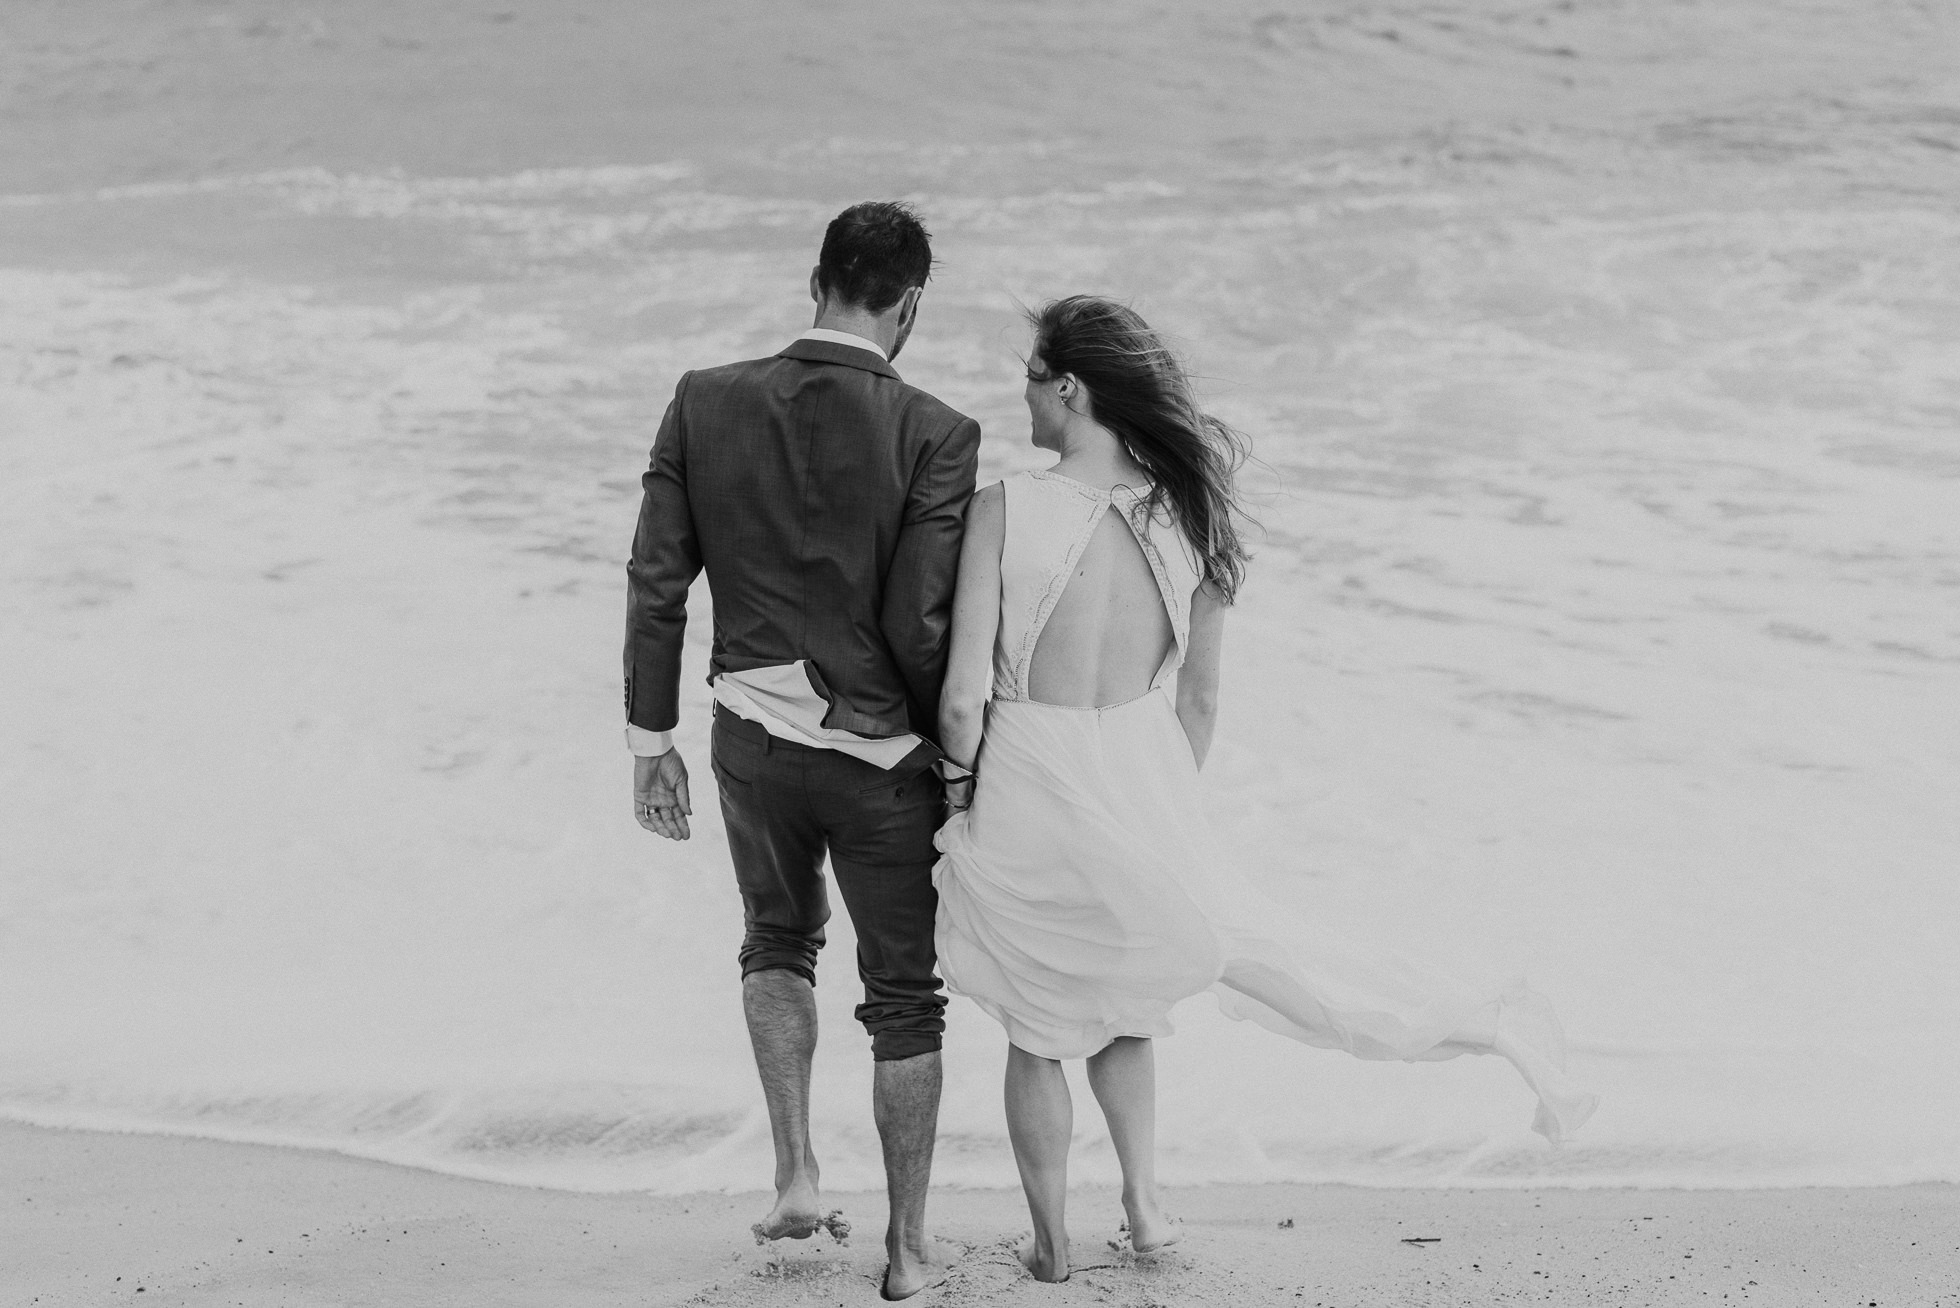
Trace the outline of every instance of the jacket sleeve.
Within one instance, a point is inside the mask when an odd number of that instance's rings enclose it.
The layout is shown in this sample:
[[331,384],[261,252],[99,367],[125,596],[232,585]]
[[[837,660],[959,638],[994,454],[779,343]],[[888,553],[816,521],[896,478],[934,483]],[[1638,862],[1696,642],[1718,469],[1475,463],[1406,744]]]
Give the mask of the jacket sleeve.
[[906,684],[911,729],[937,742],[937,709],[948,657],[951,611],[967,506],[975,488],[980,429],[976,421],[964,417],[928,454],[910,486],[905,517],[886,582],[880,627]]
[[687,490],[685,448],[685,395],[689,377],[684,375],[664,416],[643,479],[643,500],[628,568],[628,608],[624,654],[626,716],[629,724],[651,731],[669,731],[677,724],[680,675],[688,591],[702,566]]

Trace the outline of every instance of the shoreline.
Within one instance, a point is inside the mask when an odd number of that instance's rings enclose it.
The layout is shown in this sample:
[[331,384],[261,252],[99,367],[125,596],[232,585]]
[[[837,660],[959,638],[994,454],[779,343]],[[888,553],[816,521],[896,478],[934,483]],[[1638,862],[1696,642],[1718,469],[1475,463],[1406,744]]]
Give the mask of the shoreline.
[[[593,1197],[628,1195],[673,1198],[712,1194],[762,1194],[763,1187],[722,1190],[652,1179],[626,1170],[605,1181],[572,1178],[562,1169],[527,1170],[509,1163],[474,1166],[453,1154],[434,1159],[387,1143],[369,1146],[354,1140],[224,1125],[194,1125],[109,1114],[72,1115],[0,1104],[0,1129],[173,1140],[312,1154],[399,1169],[457,1181]],[[1352,1189],[1356,1191],[1465,1193],[1539,1191],[1579,1191],[1720,1193],[1897,1190],[1919,1187],[1960,1189],[1960,1181],[1919,1168],[1875,1179],[1795,1175],[1711,1178],[1678,1174],[1647,1177],[1584,1172],[1460,1173],[1413,1178],[1388,1172],[1377,1162],[1371,1176],[1342,1173],[1308,1176],[1174,1178],[1160,1183],[1179,1190],[1273,1186]],[[1013,1165],[1004,1133],[998,1141],[943,1138],[935,1162],[934,1191],[1016,1192],[1016,1180],[973,1179],[957,1165],[972,1158],[977,1147],[1000,1152],[1001,1174],[1011,1179]],[[1073,1184],[1086,1189],[1114,1189],[1117,1175],[1105,1134],[1076,1138],[1071,1164]],[[730,1156],[721,1162],[759,1175],[768,1168],[767,1156]],[[505,1160],[526,1157],[526,1150],[506,1147],[485,1154]],[[869,1192],[862,1182],[842,1181],[838,1192]],[[833,1179],[839,1170],[833,1158],[829,1169]],[[1554,1150],[1578,1148],[1569,1141]]]
[[[764,1205],[759,1191],[668,1196],[554,1191],[466,1179],[318,1150],[0,1123],[1,1302],[58,1306],[142,1295],[142,1304],[337,1303],[359,1300],[370,1286],[392,1303],[530,1303],[548,1285],[555,1304],[756,1305],[875,1302],[884,1207],[881,1194],[832,1193],[856,1230],[848,1247],[822,1237],[760,1250],[746,1232]],[[1343,1185],[1236,1184],[1168,1188],[1166,1205],[1186,1223],[1186,1238],[1168,1254],[1142,1259],[1108,1246],[1121,1212],[1110,1188],[1081,1186],[1070,1194],[1075,1274],[1065,1286],[1037,1286],[1012,1259],[1027,1220],[1018,1191],[935,1189],[929,1213],[938,1233],[969,1248],[947,1286],[917,1296],[918,1304],[1276,1304],[1449,1303],[1526,1296],[1569,1302],[1699,1303],[1719,1296],[1777,1304],[1861,1302],[1960,1308],[1960,1185],[1734,1190],[1525,1189],[1377,1189]]]

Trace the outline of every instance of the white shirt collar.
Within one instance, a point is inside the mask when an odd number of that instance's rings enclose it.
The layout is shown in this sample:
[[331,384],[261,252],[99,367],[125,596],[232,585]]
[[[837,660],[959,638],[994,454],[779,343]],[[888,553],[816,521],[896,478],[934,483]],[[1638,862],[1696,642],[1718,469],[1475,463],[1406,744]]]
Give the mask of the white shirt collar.
[[874,341],[855,334],[826,328],[814,327],[802,333],[797,339],[818,341],[864,349],[877,354],[880,359],[890,361],[884,349]]

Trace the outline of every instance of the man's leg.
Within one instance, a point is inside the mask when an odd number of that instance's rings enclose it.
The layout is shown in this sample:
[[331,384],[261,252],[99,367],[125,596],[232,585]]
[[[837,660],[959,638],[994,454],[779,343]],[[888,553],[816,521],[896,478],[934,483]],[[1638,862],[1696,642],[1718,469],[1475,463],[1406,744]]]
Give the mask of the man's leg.
[[930,878],[937,854],[931,843],[942,811],[942,788],[929,771],[897,779],[858,761],[841,757],[825,770],[829,778],[822,808],[834,877],[859,937],[858,965],[866,996],[855,1014],[873,1037],[874,1113],[881,1135],[891,1212],[886,1242],[890,1263],[883,1294],[902,1299],[943,1281],[957,1251],[943,1248],[926,1233],[925,1210],[941,1086],[940,1049],[945,1001],[937,975],[933,936],[938,899]]
[[884,1060],[874,1063],[874,1116],[880,1135],[887,1180],[890,1219],[886,1239],[889,1266],[883,1293],[887,1299],[901,1299],[944,1280],[950,1259],[928,1235],[925,1225],[925,1207],[930,1178],[942,1078],[941,1054],[937,1050],[901,1059]]
[[744,1012],[769,1115],[776,1161],[775,1182],[777,1197],[774,1208],[752,1229],[759,1239],[808,1238],[824,1218],[819,1186],[819,1168],[809,1142],[808,1116],[812,1063],[816,1045],[818,1020],[813,987],[798,973],[778,968],[748,974],[743,981]]
[[813,972],[829,912],[822,874],[823,835],[803,800],[801,771],[808,753],[772,743],[763,732],[718,714],[713,733],[713,759],[732,859],[744,903],[745,933],[741,953],[744,1012],[769,1115],[775,1154],[776,1204],[752,1229],[759,1240],[809,1237],[824,1220],[817,1163],[810,1145],[808,1123],[812,1059],[818,1034]]

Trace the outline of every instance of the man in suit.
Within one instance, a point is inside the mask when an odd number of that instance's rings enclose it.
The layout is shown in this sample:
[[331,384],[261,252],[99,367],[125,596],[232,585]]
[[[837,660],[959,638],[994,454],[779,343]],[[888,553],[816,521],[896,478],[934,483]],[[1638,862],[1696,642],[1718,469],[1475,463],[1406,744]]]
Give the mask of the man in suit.
[[817,1031],[813,977],[829,911],[822,865],[826,856],[859,938],[858,965],[865,995],[855,1014],[872,1035],[874,1105],[890,1192],[886,1298],[902,1298],[945,1279],[946,1259],[924,1229],[924,1210],[940,1093],[944,998],[934,966],[933,838],[952,777],[933,743],[965,508],[974,488],[979,425],[900,379],[891,365],[910,334],[932,262],[927,232],[904,204],[859,203],[830,223],[810,283],[816,325],[774,357],[689,373],[681,379],[654,444],[631,561],[625,655],[627,734],[635,759],[636,816],[649,832],[686,840],[690,807],[686,766],[673,744],[688,586],[705,568],[714,606],[712,762],[746,920],[740,956],[745,1015],[768,1107],[776,1154],[777,1204],[755,1229],[760,1238],[805,1238],[825,1221],[808,1133],[810,1073]]

